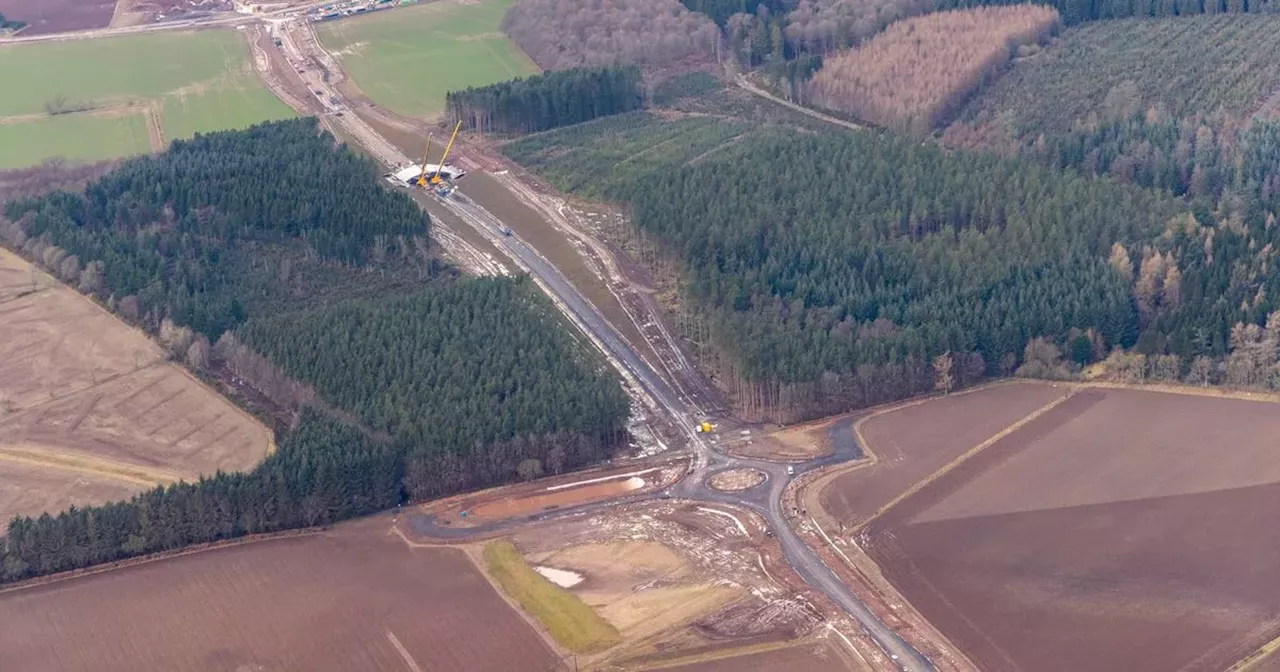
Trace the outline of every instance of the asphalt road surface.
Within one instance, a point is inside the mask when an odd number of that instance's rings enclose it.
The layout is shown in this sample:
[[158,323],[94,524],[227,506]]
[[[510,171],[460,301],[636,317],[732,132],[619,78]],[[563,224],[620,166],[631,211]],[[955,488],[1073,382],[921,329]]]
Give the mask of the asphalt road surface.
[[[787,523],[781,495],[792,479],[806,472],[861,457],[848,419],[831,428],[835,450],[828,456],[791,465],[795,474],[788,474],[786,463],[738,458],[713,449],[693,429],[691,413],[670,386],[633,350],[598,311],[559,271],[513,233],[484,208],[466,195],[464,186],[441,203],[519,262],[559,304],[569,311],[577,325],[613,358],[678,425],[685,429],[695,458],[691,473],[669,491],[672,497],[747,507],[763,516],[776,535],[788,562],[809,586],[822,592],[853,617],[869,635],[904,671],[921,672],[934,670],[932,663],[874,615]],[[418,516],[410,520],[415,530],[421,533],[457,539],[506,529],[537,520],[596,511],[616,504],[664,497],[663,493],[631,497],[504,521],[493,525],[462,529],[436,526],[433,517]],[[764,484],[742,492],[721,492],[710,487],[706,481],[716,473],[737,468],[755,468],[769,475]]]

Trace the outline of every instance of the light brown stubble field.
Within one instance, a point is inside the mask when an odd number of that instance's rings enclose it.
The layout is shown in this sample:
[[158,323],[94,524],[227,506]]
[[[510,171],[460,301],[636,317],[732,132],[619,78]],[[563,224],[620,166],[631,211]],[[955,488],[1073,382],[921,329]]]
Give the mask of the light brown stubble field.
[[202,474],[252,469],[268,452],[272,443],[270,430],[173,363],[165,361],[162,350],[143,334],[9,252],[0,249],[0,468],[6,477],[0,486],[0,519],[62,510],[68,506],[100,503],[180,478],[193,480]]

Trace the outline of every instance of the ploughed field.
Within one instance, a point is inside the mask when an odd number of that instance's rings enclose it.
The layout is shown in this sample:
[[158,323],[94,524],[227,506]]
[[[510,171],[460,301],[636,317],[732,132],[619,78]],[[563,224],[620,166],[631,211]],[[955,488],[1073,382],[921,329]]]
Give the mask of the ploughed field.
[[21,34],[27,36],[107,27],[112,19],[116,4],[115,0],[0,0],[0,14],[4,14],[7,19],[21,21],[28,24]]
[[[1083,387],[942,473],[925,476],[923,485],[870,521],[859,537],[860,544],[907,600],[984,670],[1223,670],[1280,634],[1280,530],[1273,518],[1280,500],[1280,462],[1275,455],[1280,416],[1274,403],[1160,392]],[[878,432],[863,431],[870,448],[880,456],[899,449],[907,460],[939,450],[927,440],[969,432],[965,425],[987,422],[980,411],[993,394],[1005,394],[1016,385],[928,403],[875,417]],[[865,491],[874,501],[864,502],[850,481],[835,480],[823,498],[833,502],[832,489],[840,489],[845,508],[833,511],[847,523],[879,505],[875,490]],[[956,399],[971,407],[971,414],[955,414]],[[1010,403],[991,405],[1009,415]],[[936,404],[940,414],[931,418],[927,410]],[[959,456],[972,447],[949,448]]]
[[0,593],[0,643],[5,669],[111,671],[154,670],[353,670],[401,672],[407,670],[556,670],[557,659],[543,641],[494,590],[461,550],[437,547],[410,547],[399,536],[388,535],[389,519],[377,517],[321,533],[233,546]]

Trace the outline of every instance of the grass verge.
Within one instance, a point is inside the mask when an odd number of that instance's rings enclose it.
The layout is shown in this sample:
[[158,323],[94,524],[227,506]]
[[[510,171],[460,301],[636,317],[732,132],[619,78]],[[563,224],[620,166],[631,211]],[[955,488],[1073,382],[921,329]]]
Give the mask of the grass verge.
[[561,646],[575,653],[596,653],[607,649],[622,640],[617,630],[577,597],[547,580],[528,565],[512,543],[505,540],[497,540],[486,545],[483,553],[488,571],[504,592],[541,623]]

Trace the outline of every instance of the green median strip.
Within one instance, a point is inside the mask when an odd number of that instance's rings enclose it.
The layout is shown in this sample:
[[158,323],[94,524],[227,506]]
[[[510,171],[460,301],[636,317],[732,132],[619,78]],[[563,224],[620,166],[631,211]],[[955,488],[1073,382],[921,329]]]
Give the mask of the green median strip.
[[617,630],[577,597],[568,591],[554,584],[532,569],[525,561],[513,544],[505,540],[490,542],[484,549],[484,557],[489,573],[498,583],[504,592],[541,623],[561,646],[575,653],[594,653],[603,651],[622,640]]

